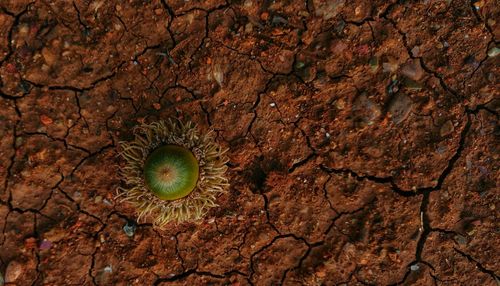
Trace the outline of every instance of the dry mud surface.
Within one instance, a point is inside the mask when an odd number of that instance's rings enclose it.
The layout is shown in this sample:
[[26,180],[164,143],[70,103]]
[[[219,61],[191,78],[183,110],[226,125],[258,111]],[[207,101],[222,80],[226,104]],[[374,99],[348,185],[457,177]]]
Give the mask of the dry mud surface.
[[[500,272],[499,193],[499,76],[500,5],[497,0],[465,1],[362,1],[196,1],[138,0],[115,1],[52,1],[0,0],[0,272],[9,285],[448,285],[498,285]],[[149,222],[134,223],[136,216],[131,206],[114,199],[116,189],[121,183],[117,173],[120,163],[118,141],[131,139],[133,125],[172,116],[196,122],[202,130],[215,129],[218,141],[229,149],[229,192],[218,198],[219,207],[211,210],[200,223],[169,224],[165,230],[154,229]],[[122,228],[128,224],[135,232],[129,237]]]

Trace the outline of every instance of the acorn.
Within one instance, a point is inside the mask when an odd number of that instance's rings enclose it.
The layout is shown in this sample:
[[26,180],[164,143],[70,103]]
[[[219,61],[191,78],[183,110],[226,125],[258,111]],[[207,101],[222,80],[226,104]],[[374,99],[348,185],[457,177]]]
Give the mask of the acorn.
[[127,142],[120,142],[121,150],[120,154],[126,163],[120,169],[120,175],[124,185],[118,188],[118,197],[123,201],[129,202],[137,209],[138,221],[149,218],[155,226],[164,227],[167,223],[199,220],[207,213],[210,208],[217,206],[216,199],[219,194],[225,192],[229,183],[225,175],[228,159],[225,154],[228,150],[223,148],[216,142],[212,131],[202,135],[193,122],[184,123],[175,119],[168,120],[139,125],[133,129],[134,139]]

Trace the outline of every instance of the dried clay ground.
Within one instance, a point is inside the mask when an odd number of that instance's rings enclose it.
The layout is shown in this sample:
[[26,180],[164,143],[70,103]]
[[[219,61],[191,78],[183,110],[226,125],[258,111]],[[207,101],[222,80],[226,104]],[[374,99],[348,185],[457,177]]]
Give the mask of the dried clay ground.
[[[499,193],[499,76],[500,5],[497,0],[465,1],[362,1],[206,1],[162,0],[90,1],[0,0],[0,274],[12,285],[498,285],[500,272]],[[135,224],[135,209],[115,199],[115,189],[122,184],[117,172],[121,162],[118,141],[131,139],[133,126],[170,117],[194,121],[204,132],[213,128],[219,142],[229,149],[228,192],[218,197],[218,206],[197,223],[169,224],[163,231],[152,227],[150,220]]]

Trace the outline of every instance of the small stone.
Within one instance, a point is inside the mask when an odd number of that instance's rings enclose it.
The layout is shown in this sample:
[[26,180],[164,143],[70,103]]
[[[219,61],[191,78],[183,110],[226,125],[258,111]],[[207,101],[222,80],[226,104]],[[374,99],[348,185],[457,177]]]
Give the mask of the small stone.
[[277,105],[274,103],[275,102],[271,103],[270,104],[271,107],[275,107]]
[[410,266],[410,270],[413,271],[418,271],[420,268],[418,264],[414,264]]
[[123,230],[128,237],[133,237],[135,233],[136,227],[136,223],[133,221],[129,221],[123,226]]
[[253,30],[253,24],[250,22],[246,24],[245,27],[245,32],[247,33],[251,33]]
[[447,120],[441,127],[440,132],[441,137],[444,137],[450,134],[454,131],[454,127],[452,122],[451,120]]
[[20,147],[23,143],[24,141],[23,137],[17,137],[15,140],[15,146],[16,148]]
[[374,124],[374,120],[378,118],[381,114],[381,109],[379,105],[375,102],[367,97],[367,93],[363,93],[354,100],[352,108],[352,113],[355,114],[358,119],[360,119],[360,126],[369,126]]
[[239,215],[237,218],[238,221],[242,221],[246,219],[245,218],[243,215]]
[[370,67],[372,71],[372,72],[376,72],[378,70],[379,66],[379,62],[378,57],[372,57],[369,62]]
[[467,238],[461,235],[457,235],[454,237],[456,242],[461,245],[466,245],[468,241],[467,242]]
[[302,69],[305,65],[305,63],[301,61],[297,61],[295,65],[295,68],[298,69]]
[[311,15],[306,11],[302,10],[298,12],[298,15],[302,17],[308,17]]
[[338,110],[342,110],[346,107],[346,103],[344,99],[340,98],[339,100],[335,101],[335,106]]
[[212,75],[215,80],[218,84],[218,85],[222,87],[222,84],[224,80],[224,75],[221,66],[217,64],[215,64],[212,70]]
[[287,25],[288,23],[288,22],[285,18],[278,16],[274,16],[271,21],[273,25],[280,25],[278,24]]
[[412,56],[417,57],[421,56],[420,55],[420,47],[418,46],[414,46],[411,50]]
[[386,62],[382,64],[383,70],[385,72],[395,72],[397,70],[399,66],[397,62],[393,61],[394,62]]
[[395,124],[398,124],[405,120],[408,116],[412,108],[413,104],[412,100],[406,95],[401,93],[398,93],[392,101],[390,102],[388,110],[391,115],[391,118]]
[[474,8],[477,10],[481,9],[484,5],[484,2],[485,1],[481,0],[474,3]]
[[106,266],[103,270],[104,272],[105,273],[112,273],[112,269],[111,265]]
[[53,65],[56,61],[56,57],[57,57],[52,51],[47,48],[43,48],[41,53],[45,61],[49,66]]
[[8,265],[5,272],[5,282],[8,283],[15,283],[18,278],[20,277],[23,272],[23,267],[19,262],[15,261],[11,261]]
[[45,115],[41,115],[40,118],[40,120],[42,123],[43,124],[47,126],[47,125],[51,125],[53,123],[53,119]]
[[421,90],[423,87],[423,85],[418,82],[414,81],[410,79],[406,79],[403,84],[404,86],[405,87],[410,90]]
[[52,243],[49,241],[45,239],[40,243],[39,248],[41,250],[47,250],[51,248],[52,247]]
[[407,77],[415,81],[417,81],[421,79],[424,73],[419,61],[417,60],[411,60],[411,61],[404,65],[401,70],[401,73]]
[[500,48],[496,47],[491,48],[489,51],[488,49],[488,53],[487,53],[489,57],[494,57],[500,54]]

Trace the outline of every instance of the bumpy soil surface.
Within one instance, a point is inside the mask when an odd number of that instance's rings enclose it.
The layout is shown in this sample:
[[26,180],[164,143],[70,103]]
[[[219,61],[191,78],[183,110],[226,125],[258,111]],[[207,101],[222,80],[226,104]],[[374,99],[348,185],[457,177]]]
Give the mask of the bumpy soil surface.
[[[465,1],[450,0],[410,1],[333,0],[329,1],[172,1],[162,0],[90,1],[0,0],[0,272],[10,285],[486,285],[498,285],[500,272],[499,187],[499,76],[500,5],[497,0]],[[229,192],[217,198],[220,205],[198,223],[169,224],[165,230],[154,229],[148,221],[135,224],[134,208],[113,198],[121,183],[117,173],[119,141],[131,138],[133,126],[171,116],[196,122],[202,130],[215,129],[219,143],[229,148]],[[127,223],[133,233],[122,230]]]

